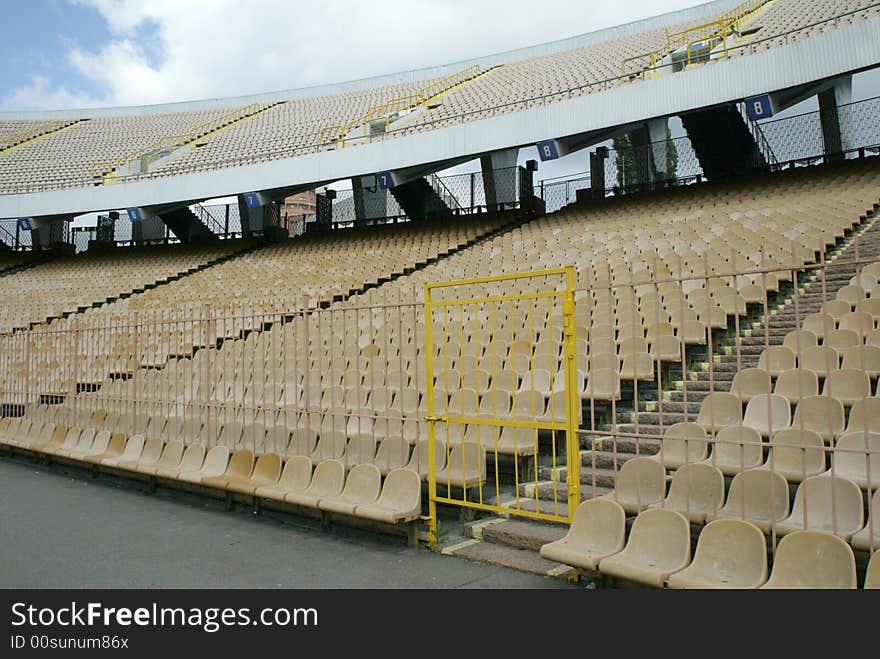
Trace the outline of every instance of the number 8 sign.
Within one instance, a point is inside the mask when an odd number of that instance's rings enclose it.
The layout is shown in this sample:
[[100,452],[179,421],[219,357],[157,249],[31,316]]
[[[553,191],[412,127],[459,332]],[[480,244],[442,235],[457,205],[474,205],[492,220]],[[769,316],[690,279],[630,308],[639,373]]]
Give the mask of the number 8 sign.
[[750,98],[745,101],[748,118],[752,121],[756,121],[760,119],[765,119],[773,116],[772,102],[768,94],[756,97]]

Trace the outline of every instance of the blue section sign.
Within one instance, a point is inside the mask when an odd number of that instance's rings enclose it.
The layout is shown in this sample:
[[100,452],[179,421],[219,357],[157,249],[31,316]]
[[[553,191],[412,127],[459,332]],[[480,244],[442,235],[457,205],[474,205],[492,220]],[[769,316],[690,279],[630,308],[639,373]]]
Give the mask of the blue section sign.
[[33,225],[32,218],[26,217],[28,218],[19,218],[18,222],[19,226],[22,231],[28,231],[33,230]]
[[129,218],[132,223],[138,223],[142,221],[142,217],[140,208],[128,208],[127,213]]
[[556,141],[554,140],[545,140],[537,143],[538,153],[542,161],[546,161],[558,159],[560,157]]
[[390,171],[384,171],[376,173],[376,178],[379,189],[383,190],[387,190],[394,187],[393,177]]
[[247,208],[260,208],[260,202],[257,193],[253,192],[247,192],[243,194]]
[[773,116],[773,111],[771,101],[769,95],[764,95],[750,98],[745,100],[747,114],[748,118],[752,121],[769,118]]

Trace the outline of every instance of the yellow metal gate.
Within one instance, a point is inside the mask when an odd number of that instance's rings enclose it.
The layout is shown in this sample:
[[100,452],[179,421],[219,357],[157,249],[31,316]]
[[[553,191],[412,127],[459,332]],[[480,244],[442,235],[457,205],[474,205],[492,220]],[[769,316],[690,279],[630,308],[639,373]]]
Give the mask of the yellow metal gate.
[[424,339],[428,433],[429,514],[432,543],[437,539],[437,503],[568,523],[580,500],[580,460],[577,434],[581,409],[576,358],[574,267],[568,267],[498,276],[427,284],[425,288],[425,318]]

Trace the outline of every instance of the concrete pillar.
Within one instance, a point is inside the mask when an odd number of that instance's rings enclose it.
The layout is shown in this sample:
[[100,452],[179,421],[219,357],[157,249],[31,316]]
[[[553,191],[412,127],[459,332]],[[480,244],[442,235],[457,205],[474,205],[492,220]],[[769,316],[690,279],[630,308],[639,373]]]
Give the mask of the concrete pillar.
[[238,204],[242,236],[249,237],[257,233],[261,234],[272,224],[272,198],[264,192],[250,192],[237,195]]
[[31,243],[34,247],[47,248],[60,244],[64,242],[64,223],[61,221],[53,221],[43,220],[36,218],[23,218],[29,221],[23,224],[20,221],[20,226],[26,227],[30,225],[31,237]]
[[650,119],[646,123],[646,127],[649,141],[651,145],[649,156],[651,160],[649,167],[653,177],[653,182],[664,181],[674,175],[674,172],[671,173],[667,171],[668,166],[666,154],[667,148],[668,117]]
[[605,170],[605,164],[608,154],[608,147],[600,146],[595,151],[590,153],[590,178],[592,199],[600,199],[604,198],[606,189]]
[[352,178],[352,188],[354,197],[355,215],[358,224],[372,224],[374,220],[388,217],[388,191],[379,187],[375,175]]
[[517,194],[517,169],[519,149],[514,148],[485,154],[481,158],[481,167],[483,179],[486,205],[491,210],[497,210],[504,206],[510,207],[518,201]]
[[653,159],[651,151],[647,126],[643,125],[629,133],[629,137],[632,148],[633,156],[633,163],[634,171],[630,179],[634,183],[637,188],[641,188],[652,183],[654,179],[653,164]]
[[141,245],[148,241],[156,241],[165,239],[166,226],[159,216],[147,208],[139,207],[127,209],[127,213],[132,226],[132,239],[136,245]]
[[[819,93],[818,96],[821,122],[825,148],[826,158],[832,161],[842,160],[842,153],[852,147],[851,129],[848,116],[842,116],[838,106],[850,104],[852,100],[852,76],[845,76],[834,81],[833,86]],[[848,111],[844,108],[843,113]]]

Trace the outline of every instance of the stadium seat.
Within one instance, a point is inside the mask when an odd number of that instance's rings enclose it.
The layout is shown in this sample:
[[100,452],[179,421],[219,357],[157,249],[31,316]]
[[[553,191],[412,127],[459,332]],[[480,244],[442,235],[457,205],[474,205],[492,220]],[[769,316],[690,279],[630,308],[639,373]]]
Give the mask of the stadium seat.
[[255,491],[255,496],[283,501],[288,493],[298,493],[305,492],[310,483],[312,475],[312,464],[310,458],[300,455],[288,457],[277,482],[258,487]]
[[707,464],[700,463],[683,465],[677,469],[672,478],[668,495],[663,501],[649,505],[649,508],[661,508],[678,511],[693,523],[703,523],[708,515],[717,513],[724,506],[724,477],[720,470]]
[[708,515],[708,519],[744,519],[754,524],[765,533],[770,533],[771,527],[787,518],[789,514],[789,485],[781,474],[763,469],[753,469],[737,473],[732,479],[724,507],[716,513]]
[[726,476],[733,476],[744,470],[760,466],[763,462],[763,443],[760,433],[756,430],[744,425],[728,427],[718,432],[712,445],[712,453],[703,462],[719,469]]
[[866,571],[864,585],[864,589],[880,589],[880,558],[878,558],[880,551],[875,551],[871,556]]
[[642,511],[634,520],[627,543],[623,550],[611,556],[600,560],[598,566],[602,574],[662,588],[670,575],[683,569],[690,563],[691,555],[690,524],[682,514],[673,510],[656,509]]
[[704,428],[696,423],[682,422],[668,427],[664,432],[660,450],[655,456],[663,465],[667,469],[675,469],[685,464],[690,464],[702,461],[706,458],[708,450],[708,437]]
[[344,488],[346,471],[344,463],[339,460],[325,460],[316,464],[309,486],[303,491],[287,491],[283,497],[286,502],[306,507],[317,508],[321,500],[327,498],[338,498]]
[[743,421],[743,425],[759,432],[762,436],[769,437],[789,427],[791,423],[791,409],[788,399],[782,396],[770,394],[762,394],[752,398],[748,403]]
[[357,506],[368,506],[376,502],[380,494],[382,477],[378,468],[371,464],[359,464],[349,471],[343,490],[338,497],[330,498],[323,498],[318,501],[318,507],[325,511],[354,516]]
[[832,456],[832,470],[835,475],[849,480],[857,484],[861,488],[869,492],[880,487],[880,433],[857,431],[843,434],[836,442]]
[[[226,489],[229,480],[247,481],[253,472],[255,459],[253,451],[249,449],[239,449],[232,454],[223,474],[218,476],[203,477],[200,481],[202,485],[220,489]],[[206,467],[209,459],[206,459]]]
[[857,589],[856,565],[852,550],[846,542],[831,534],[821,531],[806,530],[794,532],[782,538],[777,546],[770,578],[762,587],[768,589]]
[[408,469],[396,469],[391,471],[385,479],[378,499],[375,503],[363,505],[356,505],[355,516],[393,524],[417,520],[421,515],[421,481],[418,474]]
[[784,535],[801,529],[828,531],[846,539],[864,528],[864,516],[862,495],[858,485],[844,478],[827,474],[821,474],[807,478],[798,488],[790,516],[776,526],[777,535]]
[[226,489],[242,494],[254,495],[258,488],[271,486],[278,482],[282,468],[282,459],[280,455],[273,453],[264,453],[257,458],[252,472],[247,478],[243,478],[234,476],[229,478],[226,483]]
[[598,570],[598,563],[603,559],[619,552],[624,548],[626,527],[626,514],[623,508],[615,502],[600,498],[582,502],[575,511],[569,530],[561,540],[541,545],[540,554],[543,558],[584,570],[594,572]]
[[665,470],[659,461],[651,457],[638,457],[630,459],[623,463],[616,475],[613,493],[603,495],[599,498],[612,500],[622,506],[628,514],[637,514],[663,499],[666,493],[666,477]]
[[692,563],[683,570],[673,573],[668,579],[669,589],[703,589],[726,588],[753,589],[759,587],[767,581],[768,575],[767,557],[765,537],[759,528],[749,522],[736,519],[718,519],[707,524],[700,533]]
[[702,426],[709,432],[716,433],[729,426],[742,424],[742,409],[740,399],[734,394],[727,392],[712,392],[703,400],[696,423]]

